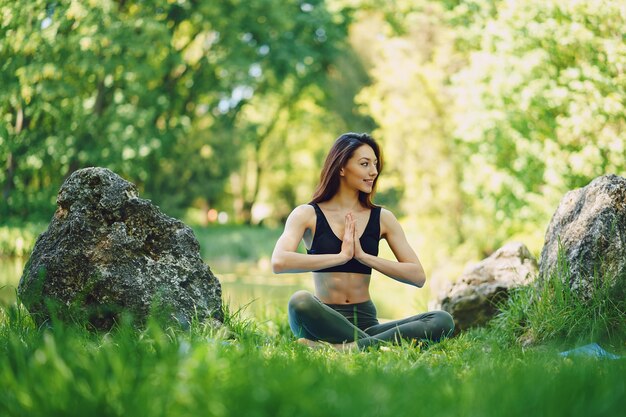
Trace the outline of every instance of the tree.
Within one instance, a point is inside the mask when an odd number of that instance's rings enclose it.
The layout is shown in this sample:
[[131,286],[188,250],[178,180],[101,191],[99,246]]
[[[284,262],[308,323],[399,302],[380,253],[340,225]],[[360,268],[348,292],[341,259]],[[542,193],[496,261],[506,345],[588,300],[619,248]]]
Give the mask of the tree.
[[451,108],[454,101],[448,90],[450,78],[463,62],[454,49],[454,30],[449,25],[446,10],[440,2],[421,1],[390,3],[380,8],[373,8],[364,13],[352,33],[361,53],[368,57],[373,83],[361,92],[359,98],[380,127],[374,133],[383,143],[386,165],[384,177],[389,190],[396,190],[400,193],[401,211],[404,215],[405,227],[411,236],[428,239],[428,245],[414,241],[427,263],[449,262],[450,254],[467,239],[463,225],[463,213],[465,197],[461,190],[463,171],[462,159],[458,158],[452,134],[453,130]]
[[443,265],[454,262],[451,256],[464,261],[488,255],[509,239],[523,239],[535,252],[541,248],[546,225],[561,196],[571,188],[582,186],[599,174],[625,172],[624,118],[625,84],[623,73],[626,51],[622,33],[626,14],[620,2],[562,1],[501,2],[496,0],[422,1],[383,2],[368,0],[351,32],[362,37],[360,52],[368,61],[372,85],[364,89],[359,98],[380,127],[376,132],[393,167],[385,175],[389,183],[403,191],[402,199],[408,225],[428,237],[427,258],[434,257]]
[[[543,241],[543,234],[554,209],[566,191],[585,185],[596,176],[608,173],[625,174],[626,79],[623,75],[626,61],[626,47],[623,36],[626,17],[623,3],[618,1],[551,1],[503,2],[499,5],[497,16],[480,31],[480,48],[471,53],[468,65],[455,76],[455,136],[467,162],[463,186],[464,193],[475,196],[466,212],[468,233],[475,235],[483,248],[491,250],[505,240],[515,236],[526,237],[538,252]],[[476,219],[491,219],[479,223]]]
[[342,16],[328,14],[323,2],[261,0],[253,2],[234,0],[215,2],[181,1],[176,2],[78,1],[64,0],[50,4],[44,1],[1,1],[0,8],[3,18],[0,45],[2,88],[0,92],[0,155],[3,216],[49,216],[56,191],[63,178],[78,168],[93,165],[109,167],[137,184],[143,192],[170,211],[187,206],[198,196],[210,201],[222,198],[229,176],[244,160],[247,147],[271,133],[273,116],[251,123],[244,119],[241,112],[254,100],[264,105],[262,98],[279,97],[277,111],[295,101],[308,84],[322,80],[344,34]]

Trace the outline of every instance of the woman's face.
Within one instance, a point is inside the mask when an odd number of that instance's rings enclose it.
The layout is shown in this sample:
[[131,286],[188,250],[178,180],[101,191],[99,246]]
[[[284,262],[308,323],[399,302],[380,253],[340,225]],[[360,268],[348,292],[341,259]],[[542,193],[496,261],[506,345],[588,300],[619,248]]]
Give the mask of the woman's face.
[[378,174],[377,167],[377,159],[373,149],[368,145],[364,144],[355,150],[352,156],[347,162],[340,172],[341,180],[346,183],[349,187],[368,193],[372,192],[374,180]]

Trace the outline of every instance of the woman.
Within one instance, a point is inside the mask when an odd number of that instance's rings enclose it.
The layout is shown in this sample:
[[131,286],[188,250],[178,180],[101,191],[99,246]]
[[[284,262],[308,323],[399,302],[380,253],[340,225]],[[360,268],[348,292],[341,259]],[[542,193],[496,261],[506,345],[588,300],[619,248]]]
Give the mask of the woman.
[[[320,346],[320,342],[327,342],[341,350],[361,349],[386,341],[399,342],[400,338],[438,341],[441,337],[450,335],[454,328],[452,317],[444,311],[435,311],[381,324],[377,320],[375,307],[370,298],[369,287],[372,268],[398,281],[421,288],[425,281],[425,273],[417,256],[410,246],[398,221],[391,212],[372,203],[378,176],[382,169],[382,159],[378,144],[367,134],[346,133],[337,139],[328,154],[321,173],[321,180],[310,203],[296,207],[288,217],[283,234],[277,241],[272,257],[273,273],[313,272],[316,296],[306,291],[298,291],[290,299],[288,309],[290,327],[299,342],[312,347]],[[378,258],[378,243],[381,238],[386,239],[398,262]],[[300,240],[305,242],[307,254],[296,253]]]

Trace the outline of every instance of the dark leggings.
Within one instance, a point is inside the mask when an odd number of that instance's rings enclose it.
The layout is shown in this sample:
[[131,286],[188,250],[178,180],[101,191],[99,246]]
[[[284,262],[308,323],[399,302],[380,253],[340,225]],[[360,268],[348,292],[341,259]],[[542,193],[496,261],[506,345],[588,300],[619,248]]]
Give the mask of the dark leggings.
[[306,291],[298,291],[291,298],[288,305],[289,323],[292,331],[296,337],[317,341],[325,341],[331,343],[339,343],[356,341],[357,345],[360,349],[376,345],[382,342],[390,342],[399,343],[402,338],[406,339],[439,341],[442,337],[451,335],[454,329],[454,323],[451,315],[444,311],[433,311],[402,319],[379,324],[375,317],[376,309],[371,301],[357,304],[337,306],[324,304],[317,297]]

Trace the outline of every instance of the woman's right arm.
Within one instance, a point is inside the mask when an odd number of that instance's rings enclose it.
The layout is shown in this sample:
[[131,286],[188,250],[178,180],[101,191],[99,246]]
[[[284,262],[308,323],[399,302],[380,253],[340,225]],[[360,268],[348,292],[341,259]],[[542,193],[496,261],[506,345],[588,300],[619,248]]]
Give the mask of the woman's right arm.
[[325,254],[313,255],[297,253],[298,246],[303,237],[307,227],[307,222],[311,217],[315,215],[313,207],[309,205],[302,205],[295,208],[289,216],[286,222],[284,231],[278,240],[274,249],[271,260],[272,269],[275,274],[284,273],[308,272],[344,264],[352,258],[354,254],[354,247],[353,242],[345,241],[347,236],[352,240],[354,235],[348,232],[354,228],[354,222],[350,223],[346,222],[346,231],[341,253],[335,254]]

